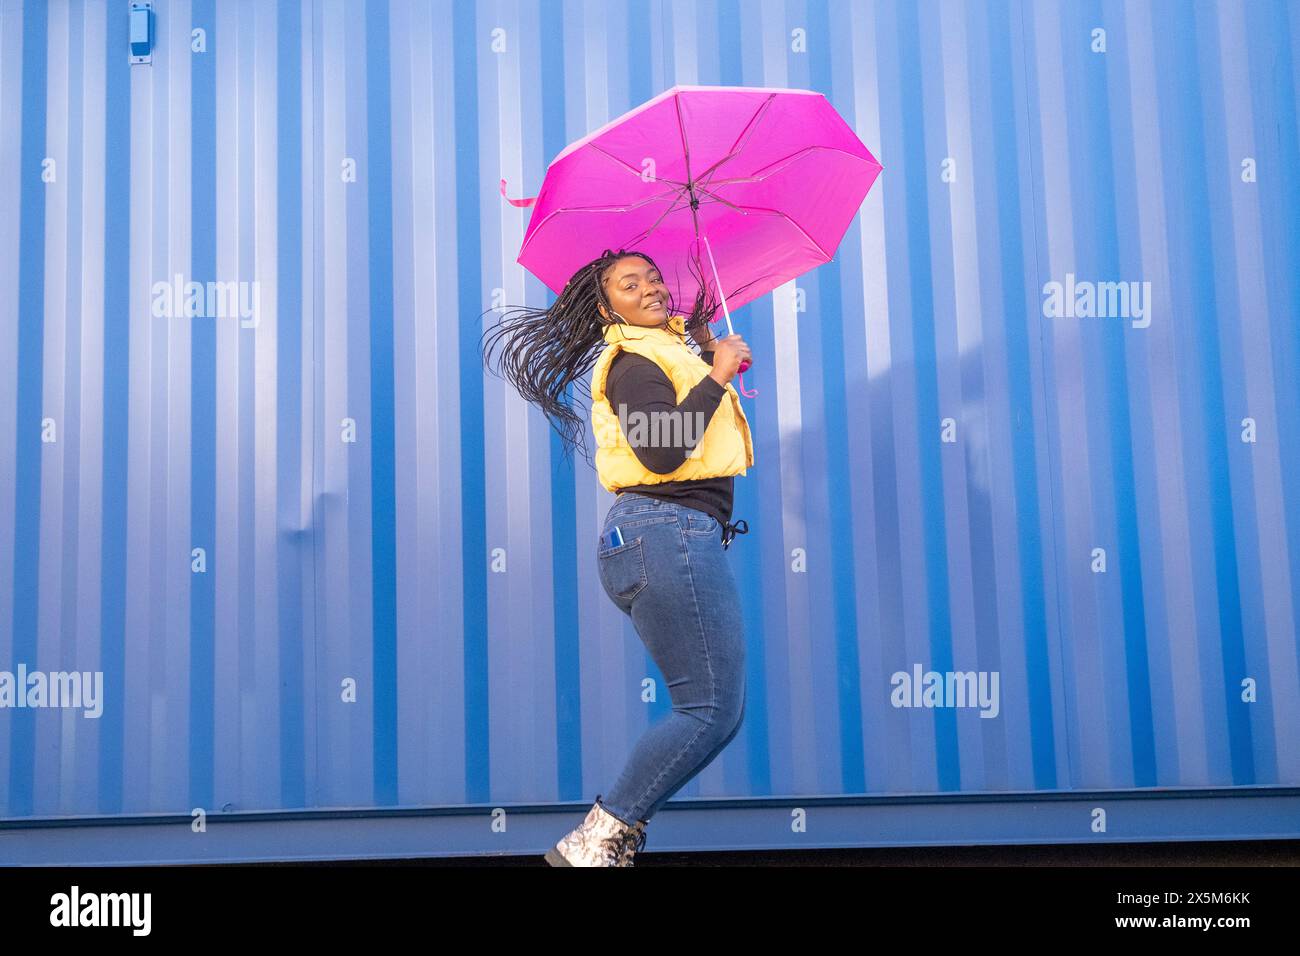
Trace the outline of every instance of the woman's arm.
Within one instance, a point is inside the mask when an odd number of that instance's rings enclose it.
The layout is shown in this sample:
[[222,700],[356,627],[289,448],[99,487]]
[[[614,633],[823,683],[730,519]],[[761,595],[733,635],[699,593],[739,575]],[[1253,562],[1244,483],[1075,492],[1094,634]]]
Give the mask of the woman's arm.
[[[664,371],[652,360],[634,353],[620,352],[611,365],[606,382],[606,396],[616,416],[627,419],[634,413],[641,413],[647,425],[655,421],[654,414],[667,412],[674,416],[667,421],[688,422],[697,420],[689,417],[700,413],[706,426],[727,391],[708,374],[677,404],[675,390]],[[642,447],[632,443],[633,452],[645,467],[658,474],[669,474],[684,463],[702,436],[702,428],[692,441],[687,440],[687,430],[683,427],[680,432],[684,442],[672,446]],[[706,359],[711,365],[713,354],[711,350]],[[627,406],[620,414],[620,404]]]

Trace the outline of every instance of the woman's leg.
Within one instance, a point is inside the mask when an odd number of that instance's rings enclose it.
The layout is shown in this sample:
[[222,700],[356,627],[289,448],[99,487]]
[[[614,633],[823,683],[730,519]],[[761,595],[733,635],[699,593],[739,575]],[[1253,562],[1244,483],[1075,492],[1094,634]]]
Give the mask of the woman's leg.
[[[677,784],[662,794],[640,819],[648,820],[673,796],[696,775],[710,764],[717,755],[728,746],[737,734],[743,723],[744,713],[744,682],[742,677],[741,684],[741,703],[740,712],[730,733],[708,753],[704,757],[693,771],[681,778]],[[602,796],[601,803],[605,802]]]
[[638,634],[663,675],[674,704],[668,718],[644,731],[615,785],[601,799],[602,806],[627,823],[649,819],[675,793],[716,757],[738,732],[744,709],[745,652],[740,597],[720,544],[718,522],[692,509],[665,503],[662,507],[622,516],[612,513],[605,526],[621,525],[625,544],[599,556],[602,582],[610,598],[631,616]]

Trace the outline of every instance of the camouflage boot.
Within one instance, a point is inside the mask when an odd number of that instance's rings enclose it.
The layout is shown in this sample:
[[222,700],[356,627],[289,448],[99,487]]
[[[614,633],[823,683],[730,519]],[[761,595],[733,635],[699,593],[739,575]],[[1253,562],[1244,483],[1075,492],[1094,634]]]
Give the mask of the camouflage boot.
[[546,852],[545,859],[552,866],[633,866],[633,856],[644,846],[646,821],[639,821],[631,827],[605,810],[598,795],[595,803],[582,823]]

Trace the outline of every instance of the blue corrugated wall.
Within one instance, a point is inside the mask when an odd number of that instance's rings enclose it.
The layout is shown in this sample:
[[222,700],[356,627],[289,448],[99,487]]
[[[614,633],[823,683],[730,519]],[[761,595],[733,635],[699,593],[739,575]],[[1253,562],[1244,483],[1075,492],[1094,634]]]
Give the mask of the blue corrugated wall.
[[[749,708],[736,741],[674,799],[1300,785],[1300,126],[1300,8],[1277,2],[795,2],[236,2],[156,0],[152,63],[128,64],[126,3],[3,1],[0,28],[0,672],[102,672],[102,716],[57,707],[0,707],[0,818],[587,801],[614,781],[636,737],[672,707],[660,674],[595,577],[596,531],[612,500],[583,459],[565,460],[545,418],[481,365],[479,335],[502,305],[547,305],[554,296],[514,262],[530,213],[500,199],[538,193],[547,162],[567,144],[676,83],[792,87],[822,91],[885,166],[831,262],[735,313],[758,361],[748,379],[756,464],[737,484],[735,513],[752,527],[728,552],[747,602]],[[902,706],[891,676],[914,670],[996,677],[996,713],[988,706]],[[256,308],[174,310],[189,283],[235,283]]]

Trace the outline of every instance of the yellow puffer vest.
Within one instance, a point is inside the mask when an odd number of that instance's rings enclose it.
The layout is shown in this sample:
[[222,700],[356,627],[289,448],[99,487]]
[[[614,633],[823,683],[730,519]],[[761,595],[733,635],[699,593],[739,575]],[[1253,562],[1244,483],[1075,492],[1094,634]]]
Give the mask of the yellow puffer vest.
[[684,335],[684,318],[676,315],[669,320],[671,330],[616,324],[605,327],[604,336],[607,345],[593,368],[591,389],[593,430],[597,441],[596,464],[598,479],[605,489],[612,492],[631,486],[746,474],[753,461],[751,433],[737,393],[730,383],[725,386],[726,394],[709,420],[701,441],[682,465],[668,474],[653,473],[640,462],[625,435],[617,414],[606,397],[605,388],[610,365],[621,350],[648,357],[665,372],[680,403],[697,383],[710,373],[711,366],[678,336]]

